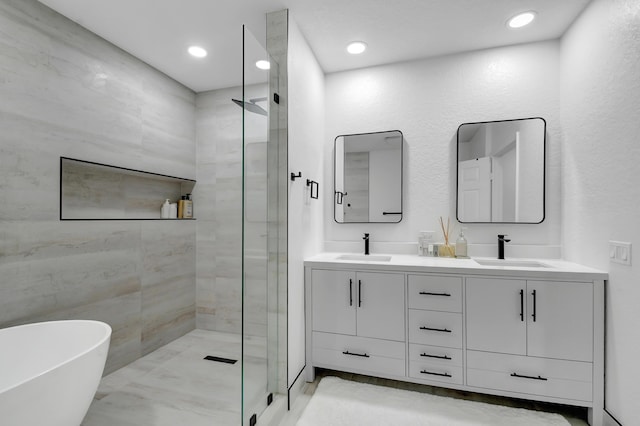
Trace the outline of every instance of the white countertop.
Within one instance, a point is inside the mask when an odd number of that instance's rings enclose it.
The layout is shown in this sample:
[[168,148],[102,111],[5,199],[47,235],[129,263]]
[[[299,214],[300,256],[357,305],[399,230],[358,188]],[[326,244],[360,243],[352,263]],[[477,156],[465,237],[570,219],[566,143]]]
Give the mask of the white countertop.
[[[372,258],[376,256],[390,256],[390,261],[362,260],[343,260],[338,257],[345,255],[359,255],[356,253],[343,253],[327,252],[305,259],[305,267],[387,271],[422,272],[452,274],[503,276],[557,279],[586,280],[607,280],[609,275],[605,272],[567,261],[551,259],[506,259],[510,261],[536,262],[545,265],[545,267],[524,266],[484,266],[471,259],[465,259],[434,257],[424,257],[416,255],[396,254],[373,253]],[[491,258],[476,258],[480,260]]]

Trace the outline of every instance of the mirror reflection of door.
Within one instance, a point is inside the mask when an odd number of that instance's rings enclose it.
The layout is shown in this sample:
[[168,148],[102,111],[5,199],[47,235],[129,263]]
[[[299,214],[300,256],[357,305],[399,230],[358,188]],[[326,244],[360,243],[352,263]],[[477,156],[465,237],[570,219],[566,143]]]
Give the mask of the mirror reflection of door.
[[501,223],[540,223],[544,218],[545,146],[546,124],[543,118],[534,118],[463,124],[458,128],[458,174],[457,217],[460,222]]
[[459,183],[459,208],[461,216],[467,220],[475,222],[486,221],[491,221],[491,212],[492,208],[491,201],[491,157],[484,157],[460,162],[458,170],[459,175],[458,179]]

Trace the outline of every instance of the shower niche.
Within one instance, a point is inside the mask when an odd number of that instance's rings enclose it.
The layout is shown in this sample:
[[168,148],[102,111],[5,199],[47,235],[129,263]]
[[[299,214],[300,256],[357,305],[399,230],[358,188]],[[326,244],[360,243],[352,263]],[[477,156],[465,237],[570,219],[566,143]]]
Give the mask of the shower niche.
[[191,219],[161,219],[160,214],[161,206],[166,199],[176,203],[182,195],[193,192],[196,181],[189,179],[160,174],[64,157],[60,157],[60,220],[193,220]]

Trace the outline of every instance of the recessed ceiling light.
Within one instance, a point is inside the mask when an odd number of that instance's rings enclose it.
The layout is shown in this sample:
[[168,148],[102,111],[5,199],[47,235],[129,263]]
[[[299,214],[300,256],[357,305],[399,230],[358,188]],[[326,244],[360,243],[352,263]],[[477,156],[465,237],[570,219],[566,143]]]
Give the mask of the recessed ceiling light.
[[347,51],[351,54],[359,54],[363,53],[366,49],[367,48],[367,44],[363,42],[359,41],[358,41],[350,43],[347,47]]
[[519,28],[527,25],[531,23],[536,17],[536,13],[532,11],[521,13],[509,19],[508,24],[509,28]]
[[258,60],[255,65],[256,65],[257,68],[264,70],[269,70],[270,68],[270,62],[266,60]]
[[207,56],[207,52],[204,48],[197,46],[191,46],[188,48],[188,52],[193,56],[199,58],[203,58]]

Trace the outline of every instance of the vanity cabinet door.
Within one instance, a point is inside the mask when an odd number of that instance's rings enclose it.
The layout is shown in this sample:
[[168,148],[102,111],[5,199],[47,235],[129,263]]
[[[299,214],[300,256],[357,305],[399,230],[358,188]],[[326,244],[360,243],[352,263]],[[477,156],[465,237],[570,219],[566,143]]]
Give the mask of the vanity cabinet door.
[[591,362],[593,358],[593,283],[565,282],[537,281],[527,281],[528,311],[527,321],[528,355],[531,356]]
[[521,355],[526,355],[527,347],[526,296],[526,280],[486,278],[466,278],[466,317],[467,349]]
[[404,274],[357,272],[357,278],[358,295],[357,302],[357,336],[376,338],[397,341],[404,341],[406,329],[405,322],[405,307]]
[[312,330],[317,331],[352,335],[356,335],[356,306],[357,302],[355,273],[350,271],[328,270],[314,270],[312,272],[311,292],[312,312]]

